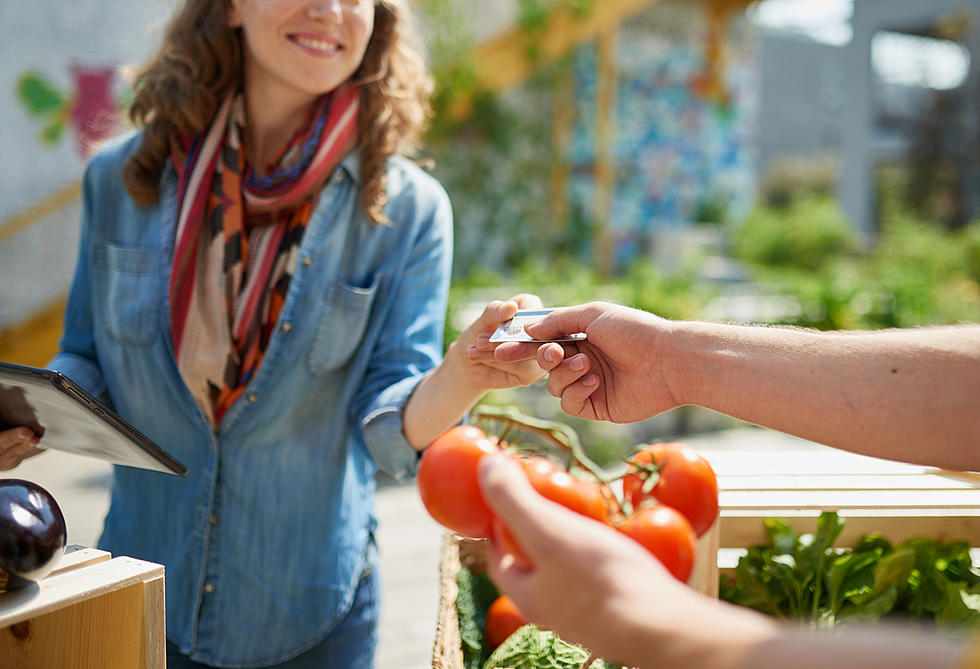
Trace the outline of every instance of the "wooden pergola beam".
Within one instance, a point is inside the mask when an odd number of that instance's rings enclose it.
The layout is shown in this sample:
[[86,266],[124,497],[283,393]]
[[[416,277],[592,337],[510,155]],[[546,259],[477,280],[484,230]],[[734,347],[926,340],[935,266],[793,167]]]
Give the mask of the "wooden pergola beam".
[[[559,59],[581,44],[594,40],[600,35],[607,34],[633,15],[660,0],[596,0],[588,15],[580,16],[565,8],[554,11],[548,25],[542,32],[530,34],[519,26],[507,30],[477,46],[474,53],[479,89],[495,92],[508,90],[526,81],[541,64]],[[470,97],[459,97],[451,106],[449,112],[453,118],[463,118],[470,112],[472,101]],[[528,56],[532,46],[535,54],[533,59]]]

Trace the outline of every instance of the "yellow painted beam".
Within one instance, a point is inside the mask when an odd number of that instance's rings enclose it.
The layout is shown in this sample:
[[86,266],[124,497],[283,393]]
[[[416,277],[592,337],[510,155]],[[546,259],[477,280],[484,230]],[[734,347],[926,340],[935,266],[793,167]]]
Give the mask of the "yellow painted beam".
[[7,240],[32,224],[45,217],[78,200],[81,196],[81,185],[79,181],[75,181],[47,196],[35,204],[11,216],[0,223],[0,242]]
[[0,361],[36,367],[44,367],[56,353],[63,328],[63,314],[66,302],[66,296],[55,300],[21,324],[0,332]]
[[[546,62],[553,61],[563,56],[579,45],[590,41],[616,27],[636,13],[659,0],[596,0],[588,16],[577,16],[569,9],[558,9],[552,14],[548,26],[540,33],[529,34],[520,27],[512,28],[482,43],[475,49],[474,59],[477,69],[478,88],[498,92],[510,89],[527,80],[537,67]],[[462,118],[470,112],[472,101],[469,97],[460,97],[448,110],[452,118]],[[527,56],[532,45],[536,54],[533,60]]]

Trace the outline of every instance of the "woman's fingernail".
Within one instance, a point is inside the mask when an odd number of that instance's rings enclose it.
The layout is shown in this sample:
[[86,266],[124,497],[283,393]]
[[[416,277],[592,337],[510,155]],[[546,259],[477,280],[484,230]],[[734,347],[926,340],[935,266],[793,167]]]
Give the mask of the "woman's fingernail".
[[576,372],[581,371],[585,369],[585,360],[580,356],[576,356],[569,361],[569,366],[571,370]]
[[466,354],[467,358],[471,359],[475,359],[480,356],[480,352],[478,348],[474,345],[469,345],[466,349]]
[[17,431],[15,435],[15,439],[19,442],[23,442],[27,441],[33,437],[33,432],[26,428],[22,428]]
[[547,362],[553,363],[558,361],[558,355],[556,351],[551,347],[547,347],[544,352],[544,357]]
[[583,380],[584,384],[589,387],[594,386],[598,384],[598,380],[597,376],[593,375],[587,375]]

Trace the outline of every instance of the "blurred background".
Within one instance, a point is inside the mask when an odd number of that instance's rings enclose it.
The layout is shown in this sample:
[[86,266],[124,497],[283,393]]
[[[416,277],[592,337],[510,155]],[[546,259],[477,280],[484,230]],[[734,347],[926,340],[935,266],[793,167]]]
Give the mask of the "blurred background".
[[[980,321],[980,66],[980,0],[415,0],[436,85],[435,118],[421,158],[448,189],[456,213],[456,254],[447,343],[491,300],[535,291],[549,307],[603,299],[646,309],[670,318],[782,324],[823,329],[869,329]],[[43,367],[55,352],[79,239],[80,178],[87,159],[105,138],[128,130],[124,112],[131,97],[125,70],[151,56],[175,0],[38,0],[0,3],[0,148],[0,360]],[[378,498],[391,603],[385,606],[380,667],[426,667],[433,629],[439,530],[426,516],[410,486],[386,486]],[[589,424],[560,416],[557,402],[541,385],[489,394],[485,402],[572,425],[596,459],[617,457],[642,442],[680,437],[705,446],[763,444],[774,435],[748,429],[717,413],[688,406],[631,426]],[[108,500],[109,466],[47,455],[24,464],[15,474],[45,483],[67,509],[70,542],[94,544]]]

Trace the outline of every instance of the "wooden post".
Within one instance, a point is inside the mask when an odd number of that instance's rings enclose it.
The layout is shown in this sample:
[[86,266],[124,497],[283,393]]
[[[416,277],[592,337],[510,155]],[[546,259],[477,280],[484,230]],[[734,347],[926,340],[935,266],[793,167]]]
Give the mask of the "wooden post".
[[613,244],[610,222],[615,186],[615,132],[618,79],[617,70],[618,26],[599,34],[597,41],[598,61],[598,81],[595,144],[594,238],[594,260],[596,269],[600,277],[609,277],[613,270]]
[[550,217],[547,227],[550,240],[559,238],[568,233],[569,205],[568,185],[570,170],[568,151],[575,115],[574,90],[574,77],[570,67],[563,65],[556,77],[552,101],[552,131],[551,135],[552,161],[549,189],[550,203]]

